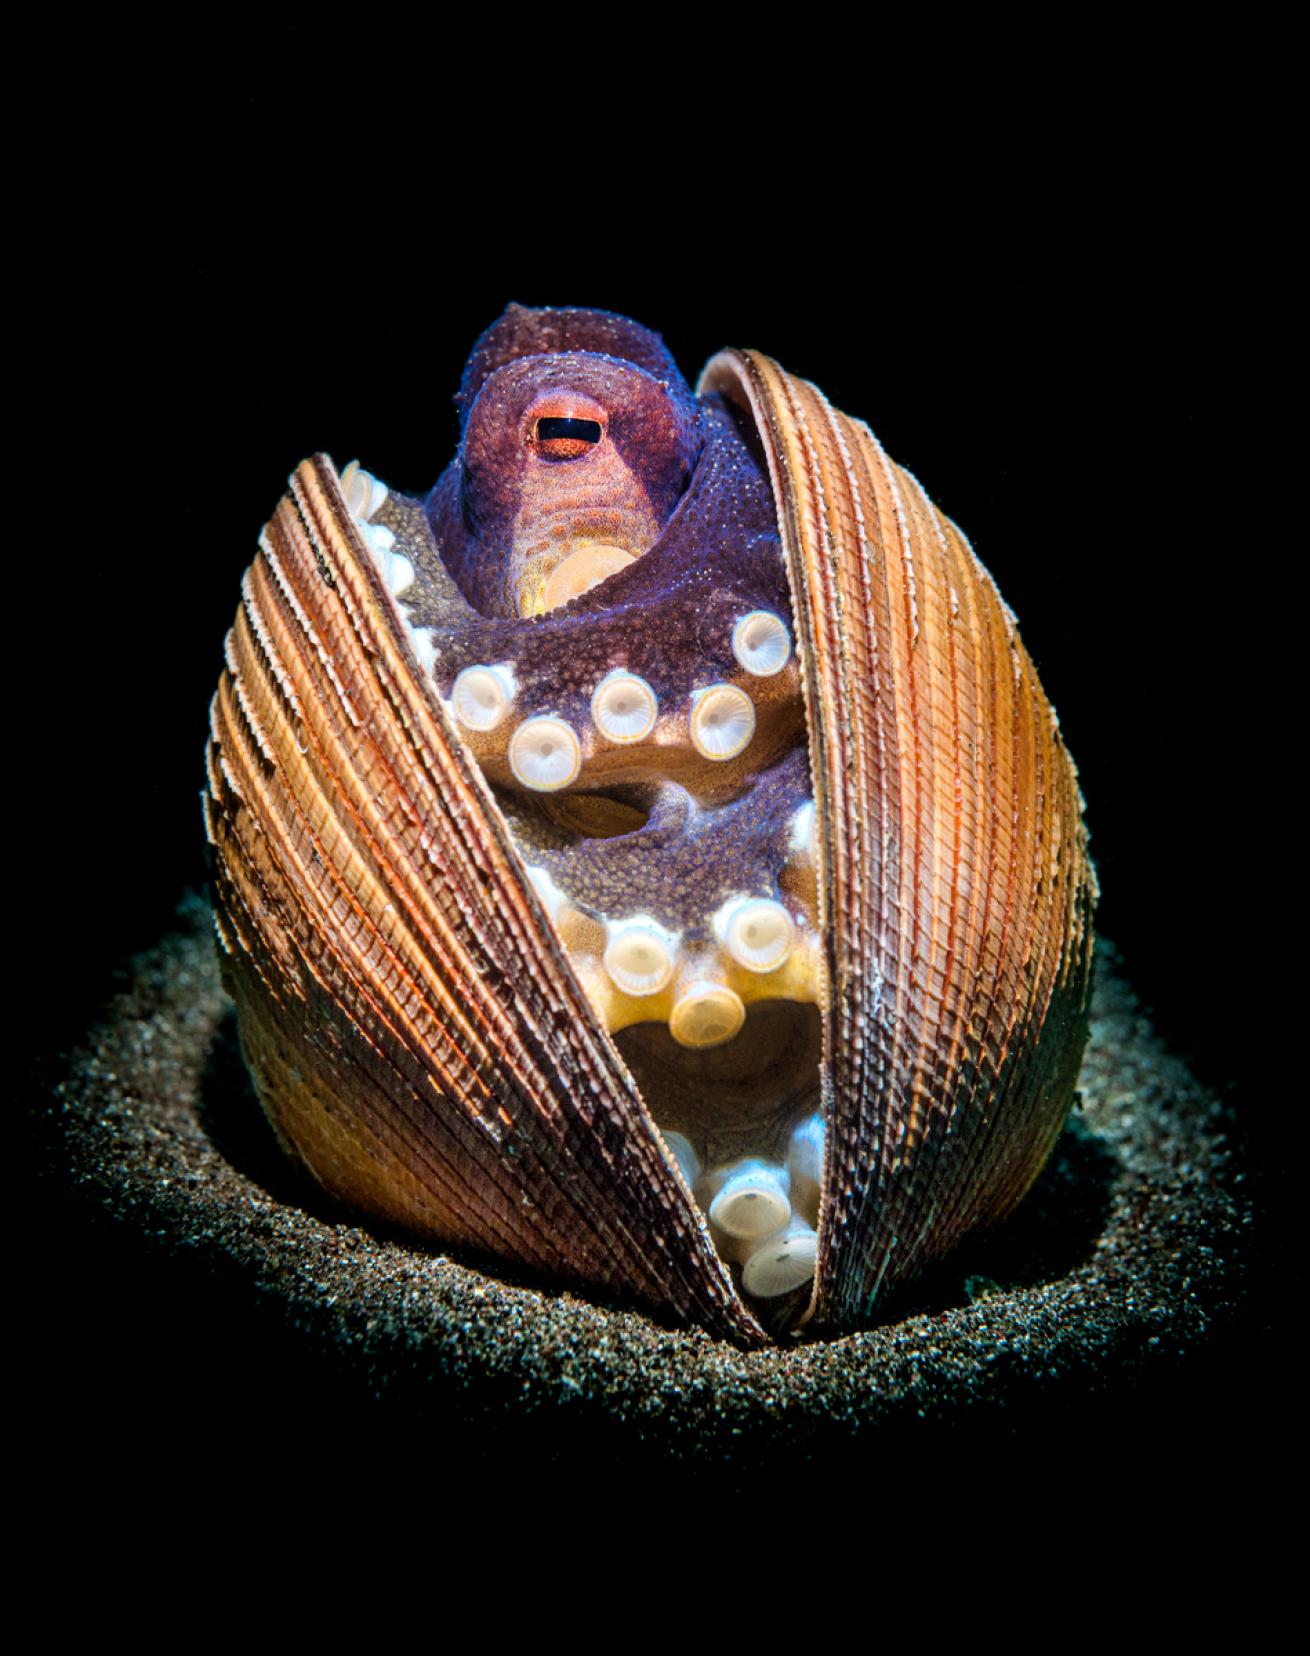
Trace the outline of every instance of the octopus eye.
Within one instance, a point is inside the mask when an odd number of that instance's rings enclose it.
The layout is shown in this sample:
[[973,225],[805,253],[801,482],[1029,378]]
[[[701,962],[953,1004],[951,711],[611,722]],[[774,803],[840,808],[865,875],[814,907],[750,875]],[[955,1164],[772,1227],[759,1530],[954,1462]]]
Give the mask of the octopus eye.
[[601,441],[602,427],[598,421],[580,418],[554,417],[541,417],[535,423],[535,445],[542,458],[550,460],[569,460],[579,457]]

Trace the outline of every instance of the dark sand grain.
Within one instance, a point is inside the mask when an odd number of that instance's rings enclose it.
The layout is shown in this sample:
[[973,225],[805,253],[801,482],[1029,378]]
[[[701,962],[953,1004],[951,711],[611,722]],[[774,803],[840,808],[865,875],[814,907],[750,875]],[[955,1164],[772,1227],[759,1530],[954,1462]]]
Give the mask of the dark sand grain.
[[749,1354],[700,1334],[662,1327],[639,1311],[601,1306],[380,1236],[337,1215],[322,1196],[299,1185],[278,1156],[242,1068],[203,904],[194,899],[181,909],[185,928],[135,963],[133,981],[67,1066],[49,1112],[46,1151],[86,1224],[86,1248],[98,1234],[133,1237],[141,1259],[167,1261],[169,1292],[219,1312],[319,1398],[424,1425],[462,1455],[503,1453],[530,1440],[547,1456],[742,1468],[885,1457],[888,1444],[940,1431],[1015,1431],[1017,1423],[1095,1420],[1097,1399],[1163,1396],[1187,1384],[1188,1365],[1239,1321],[1248,1287],[1250,1216],[1223,1106],[1159,1045],[1103,948],[1080,1107],[1036,1189],[1001,1233],[971,1246],[892,1306],[882,1326],[850,1337]]

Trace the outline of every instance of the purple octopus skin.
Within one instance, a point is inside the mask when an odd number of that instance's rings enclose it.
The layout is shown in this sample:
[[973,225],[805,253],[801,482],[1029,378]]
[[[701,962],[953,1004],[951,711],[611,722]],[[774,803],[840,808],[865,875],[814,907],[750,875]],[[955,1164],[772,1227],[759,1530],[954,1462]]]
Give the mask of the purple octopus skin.
[[[466,376],[460,452],[429,495],[424,507],[448,571],[475,611],[488,581],[477,573],[503,557],[499,543],[509,511],[503,508],[482,532],[470,527],[466,504],[474,489],[466,453],[470,427],[485,406],[512,432],[527,393],[553,386],[563,375],[588,389],[615,388],[620,374],[642,377],[688,432],[688,464],[681,490],[666,505],[663,531],[652,548],[626,569],[544,618],[473,617],[450,644],[449,679],[465,664],[513,658],[519,668],[525,706],[555,701],[564,717],[583,717],[597,676],[619,664],[647,678],[661,696],[686,696],[715,661],[725,671],[725,641],[742,609],[765,608],[791,615],[769,481],[718,397],[696,400],[671,360],[659,381],[631,363],[575,346],[566,355],[505,362],[491,373],[472,374],[505,322],[504,318],[483,335]],[[660,347],[657,338],[623,319],[586,311],[554,311],[547,339],[599,340],[612,347],[643,334],[649,347]],[[648,464],[640,431],[632,447],[638,468]],[[513,307],[516,340],[526,349],[525,332]],[[506,379],[518,394],[507,408],[502,401]]]
[[[421,544],[414,503],[393,495],[383,516],[416,570],[403,604],[409,625],[426,633],[436,689],[449,699],[461,670],[488,663],[512,668],[514,705],[503,727],[489,736],[463,732],[504,804],[529,862],[546,871],[570,902],[597,916],[649,915],[695,950],[712,947],[711,918],[733,894],[778,899],[797,814],[811,792],[799,679],[795,658],[770,678],[752,679],[733,658],[733,626],[748,612],[769,611],[791,628],[791,611],[771,489],[763,465],[718,397],[695,398],[657,335],[625,319],[597,310],[510,308],[476,343],[457,400],[462,419],[459,451],[422,505],[440,563]],[[580,735],[584,759],[573,791],[630,807],[636,827],[600,837],[574,831],[552,797],[529,798],[504,757],[510,733],[524,719],[554,714]],[[518,614],[510,568],[516,535],[527,551],[519,566],[557,564],[571,546],[601,539],[633,555],[619,571],[546,613]],[[694,694],[721,683],[745,684],[758,710],[757,733],[741,757],[707,761],[685,735]],[[616,668],[640,676],[658,696],[661,723],[649,742],[614,747],[595,737],[590,703],[597,684]],[[565,458],[543,457],[533,439],[544,408],[551,431]]]
[[612,1037],[706,1219],[713,1242],[758,1310],[782,1326],[803,1306],[814,1270],[823,1139],[820,1068],[827,954],[819,925],[809,750],[789,591],[771,483],[752,432],[717,395],[694,396],[655,333],[605,311],[512,307],[478,339],[462,381],[458,451],[425,500],[407,499],[348,466],[341,485],[420,661],[492,792],[592,1007]]

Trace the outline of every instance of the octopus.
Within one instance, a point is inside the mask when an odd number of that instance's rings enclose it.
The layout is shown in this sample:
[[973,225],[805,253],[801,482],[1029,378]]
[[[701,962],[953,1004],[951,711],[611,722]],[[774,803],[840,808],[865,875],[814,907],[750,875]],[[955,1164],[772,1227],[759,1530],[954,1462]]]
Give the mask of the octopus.
[[716,394],[695,397],[657,334],[606,311],[511,307],[477,341],[458,392],[459,451],[422,504],[390,494],[381,523],[369,525],[376,482],[356,469],[346,479],[429,672],[492,787],[592,998],[619,1044],[687,1178],[706,1195],[715,1238],[758,1294],[794,1290],[812,1275],[823,1125],[817,1102],[823,957],[817,928],[811,787],[804,708],[776,510],[763,456],[740,416]]

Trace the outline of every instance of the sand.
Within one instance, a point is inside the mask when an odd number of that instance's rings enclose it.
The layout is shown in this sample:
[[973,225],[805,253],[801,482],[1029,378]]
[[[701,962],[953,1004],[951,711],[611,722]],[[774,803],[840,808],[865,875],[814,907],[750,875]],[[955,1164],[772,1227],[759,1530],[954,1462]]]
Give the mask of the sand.
[[1215,1352],[1230,1351],[1247,1313],[1251,1271],[1251,1212],[1225,1106],[1158,1043],[1104,945],[1099,952],[1093,1023],[1077,1111],[1040,1183],[1000,1233],[973,1244],[885,1309],[886,1322],[861,1334],[754,1353],[565,1291],[502,1277],[480,1262],[427,1252],[353,1222],[284,1166],[244,1075],[203,902],[193,897],[179,911],[180,929],[134,963],[129,985],[63,1066],[43,1119],[44,1156],[66,1202],[71,1249],[105,1250],[131,1293],[148,1296],[134,1323],[166,1347],[171,1305],[182,1330],[202,1319],[241,1359],[195,1380],[201,1418],[238,1371],[279,1410],[292,1392],[309,1408],[416,1426],[463,1458],[533,1451],[548,1459],[696,1470],[872,1464],[941,1435],[1005,1436],[1146,1410],[1158,1422],[1202,1373],[1215,1383]]

